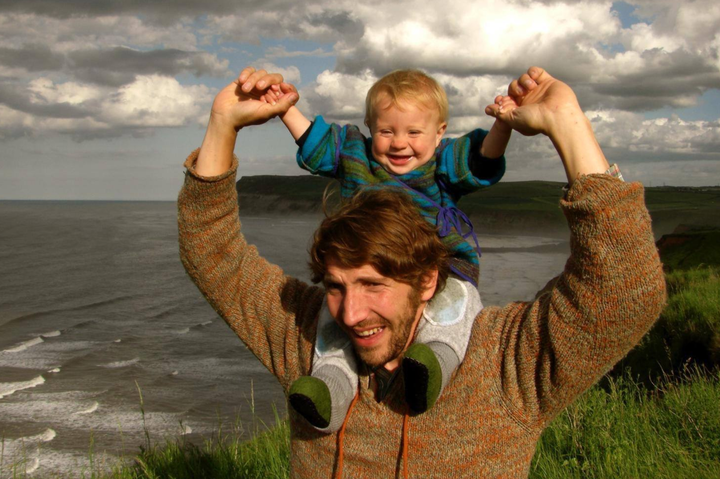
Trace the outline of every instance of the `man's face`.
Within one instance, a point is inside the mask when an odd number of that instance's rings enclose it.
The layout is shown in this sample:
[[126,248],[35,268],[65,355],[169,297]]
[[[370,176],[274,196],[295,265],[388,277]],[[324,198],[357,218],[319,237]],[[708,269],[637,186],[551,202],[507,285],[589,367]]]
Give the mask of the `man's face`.
[[370,126],[372,137],[372,152],[376,161],[382,165],[385,170],[395,175],[403,175],[427,163],[432,157],[441,140],[446,128],[446,123],[440,122],[438,112],[408,101],[403,102],[398,105],[394,105],[388,100],[378,102],[376,117]]
[[357,268],[343,268],[332,262],[328,262],[324,283],[326,290],[329,311],[351,340],[354,348],[361,360],[371,367],[385,366],[390,371],[399,365],[401,355],[409,345],[425,304],[433,296],[435,283],[419,292],[408,284],[397,282],[378,273],[374,267],[367,265]]

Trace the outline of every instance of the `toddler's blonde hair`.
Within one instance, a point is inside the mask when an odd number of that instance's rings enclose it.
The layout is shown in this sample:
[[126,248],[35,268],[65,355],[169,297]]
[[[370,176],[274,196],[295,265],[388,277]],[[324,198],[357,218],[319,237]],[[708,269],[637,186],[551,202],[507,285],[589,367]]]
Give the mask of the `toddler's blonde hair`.
[[397,106],[401,102],[408,102],[417,103],[428,109],[435,110],[439,113],[439,120],[442,124],[447,121],[448,113],[448,102],[446,92],[436,80],[419,70],[396,70],[379,79],[369,90],[366,97],[366,104],[365,123],[369,128],[376,117],[377,106],[381,99],[387,98],[392,106]]

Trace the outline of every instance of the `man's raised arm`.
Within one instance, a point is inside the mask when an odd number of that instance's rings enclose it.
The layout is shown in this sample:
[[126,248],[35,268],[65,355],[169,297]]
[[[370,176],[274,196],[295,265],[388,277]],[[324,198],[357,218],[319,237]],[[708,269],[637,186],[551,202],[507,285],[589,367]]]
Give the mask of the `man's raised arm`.
[[256,248],[247,244],[240,231],[235,176],[237,165],[233,152],[238,130],[247,126],[260,124],[285,111],[297,100],[297,94],[287,96],[277,101],[268,102],[259,100],[266,88],[283,81],[281,76],[246,68],[236,81],[224,88],[215,99],[208,129],[200,150],[192,153],[185,164],[188,171],[178,199],[178,218],[180,254],[185,269],[208,301],[246,345],[277,378],[285,388],[301,374],[302,365],[310,363],[312,340],[315,334],[313,321],[321,305],[323,296],[321,290],[284,275],[280,269],[260,257]]
[[498,381],[496,389],[511,412],[520,422],[531,428],[543,427],[560,411],[594,383],[636,344],[658,316],[665,302],[665,285],[663,271],[654,242],[649,215],[644,203],[643,187],[638,183],[626,183],[605,173],[609,167],[572,90],[540,68],[534,67],[509,86],[509,94],[487,107],[486,113],[501,119],[524,135],[545,134],[552,140],[564,165],[570,187],[560,204],[570,226],[571,255],[562,274],[541,291],[533,303],[514,303],[503,308],[488,308],[482,319],[486,349],[493,352],[490,360]]

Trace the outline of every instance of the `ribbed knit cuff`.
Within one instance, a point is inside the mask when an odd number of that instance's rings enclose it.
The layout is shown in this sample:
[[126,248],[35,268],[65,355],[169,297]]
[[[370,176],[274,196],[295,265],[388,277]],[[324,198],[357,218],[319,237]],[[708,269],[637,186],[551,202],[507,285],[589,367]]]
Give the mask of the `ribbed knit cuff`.
[[229,169],[226,172],[219,175],[207,177],[200,175],[195,171],[195,167],[200,150],[200,148],[198,148],[189,155],[183,165],[187,169],[188,175],[203,182],[218,182],[230,176],[234,179],[235,177],[238,165],[238,158],[233,154],[233,159]]
[[578,203],[590,201],[597,206],[606,206],[614,204],[619,200],[634,192],[643,191],[643,186],[639,183],[627,183],[620,179],[604,174],[593,174],[582,176],[576,180],[566,192],[561,202],[563,208],[574,207],[579,207]]

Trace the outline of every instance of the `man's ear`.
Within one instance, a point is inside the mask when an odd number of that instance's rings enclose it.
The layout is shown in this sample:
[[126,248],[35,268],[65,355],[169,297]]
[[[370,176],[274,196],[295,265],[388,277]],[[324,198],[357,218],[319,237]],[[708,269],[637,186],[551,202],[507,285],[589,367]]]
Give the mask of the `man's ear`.
[[421,294],[421,300],[426,302],[430,300],[434,296],[437,286],[438,274],[438,270],[434,268],[434,270],[428,273],[424,276],[422,286],[423,290]]

